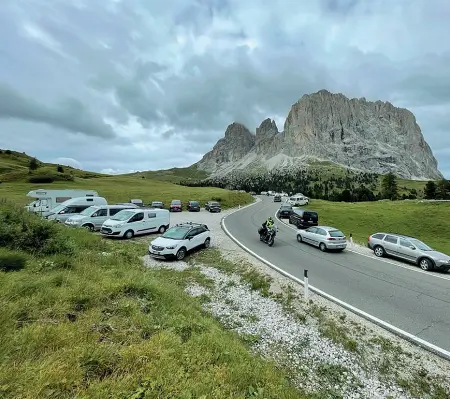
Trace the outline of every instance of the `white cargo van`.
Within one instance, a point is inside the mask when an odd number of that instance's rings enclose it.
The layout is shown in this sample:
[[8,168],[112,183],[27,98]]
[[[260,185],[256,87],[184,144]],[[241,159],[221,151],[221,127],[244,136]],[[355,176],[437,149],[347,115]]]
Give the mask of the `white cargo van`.
[[50,210],[50,211],[46,218],[50,220],[55,220],[63,223],[70,217],[79,214],[84,210],[94,205],[107,205],[107,202],[105,198],[96,196],[98,197],[85,197],[73,198],[66,201]]
[[100,230],[101,234],[109,236],[122,237],[129,239],[136,235],[140,235],[155,232],[164,233],[168,228],[170,224],[170,212],[166,209],[145,208],[143,209],[135,209],[123,210],[117,213],[116,215],[104,222]]
[[119,204],[117,205],[113,205],[91,206],[82,211],[81,213],[70,217],[65,221],[65,225],[72,227],[82,227],[87,229],[90,231],[98,231],[101,227],[105,221],[112,217],[122,210],[131,209],[135,209],[137,205],[131,204],[127,204],[123,205]]
[[309,202],[309,198],[305,196],[301,195],[296,195],[291,197],[290,198],[288,202],[288,203],[293,206],[300,206],[307,205]]
[[58,205],[68,200],[73,198],[84,197],[98,197],[98,193],[92,190],[70,189],[53,190],[39,189],[30,191],[26,196],[36,199],[26,206],[25,207],[28,211],[40,214],[42,215]]

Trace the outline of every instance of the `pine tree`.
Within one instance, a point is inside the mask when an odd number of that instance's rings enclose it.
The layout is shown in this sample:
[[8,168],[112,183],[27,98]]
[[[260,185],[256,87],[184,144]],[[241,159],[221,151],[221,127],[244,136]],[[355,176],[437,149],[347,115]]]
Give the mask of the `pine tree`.
[[399,198],[398,192],[398,188],[396,176],[391,172],[384,176],[383,175],[382,184],[382,197],[385,199],[395,200]]
[[428,181],[424,189],[424,193],[425,199],[436,199],[436,195],[437,187],[436,183],[433,181]]
[[29,163],[29,169],[31,170],[35,170],[39,168],[39,166],[38,162],[36,158],[32,158]]

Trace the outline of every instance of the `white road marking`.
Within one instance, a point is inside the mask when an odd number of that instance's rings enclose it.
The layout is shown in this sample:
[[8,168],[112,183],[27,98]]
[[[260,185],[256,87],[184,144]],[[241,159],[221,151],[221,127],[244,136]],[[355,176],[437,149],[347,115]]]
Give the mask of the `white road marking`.
[[[450,277],[443,276],[437,275],[433,273],[427,272],[412,266],[404,265],[393,262],[386,259],[380,258],[373,256],[361,253],[348,248],[347,245],[346,251],[375,260],[393,265],[402,268],[415,272],[424,274],[428,276],[445,280],[450,281]],[[277,217],[277,212],[276,210],[274,217],[282,224],[286,227],[291,229],[297,232],[297,229],[291,226]]]
[[[445,359],[450,360],[450,352],[401,329],[367,313],[335,297],[330,295],[319,289],[309,284],[309,290],[329,300],[379,326],[406,340],[415,344]],[[298,283],[303,286],[304,282],[300,279],[283,270],[251,250],[233,236],[226,227],[225,220],[229,215],[227,215],[221,219],[221,224],[222,228],[225,232],[233,241],[247,252],[268,266],[279,272],[281,274]],[[245,208],[256,204],[257,202],[251,204],[246,206]],[[241,210],[236,210],[234,213]]]

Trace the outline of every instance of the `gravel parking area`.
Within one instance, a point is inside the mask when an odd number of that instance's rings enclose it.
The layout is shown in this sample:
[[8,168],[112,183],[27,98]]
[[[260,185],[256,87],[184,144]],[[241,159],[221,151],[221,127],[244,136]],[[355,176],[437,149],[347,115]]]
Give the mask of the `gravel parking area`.
[[[320,392],[322,398],[450,398],[450,386],[447,378],[450,373],[450,363],[431,354],[399,338],[311,292],[309,302],[303,301],[302,288],[245,252],[224,233],[220,225],[221,218],[236,210],[227,210],[215,215],[203,210],[197,213],[184,212],[171,214],[171,224],[190,221],[207,224],[212,233],[211,246],[217,248],[225,259],[232,262],[249,264],[260,273],[271,277],[271,291],[276,294],[284,294],[290,297],[289,310],[272,296],[266,298],[255,291],[236,274],[228,275],[209,265],[196,265],[205,276],[214,281],[214,288],[194,285],[188,287],[187,292],[193,296],[205,296],[209,299],[202,306],[220,320],[224,326],[246,337],[253,337],[252,346],[256,352],[275,361],[291,370],[293,381],[301,388],[311,392]],[[189,263],[161,261],[144,256],[145,265],[152,268],[168,268],[176,270],[183,270],[189,267]],[[149,242],[157,236],[138,238]],[[339,334],[347,338],[343,341]]]

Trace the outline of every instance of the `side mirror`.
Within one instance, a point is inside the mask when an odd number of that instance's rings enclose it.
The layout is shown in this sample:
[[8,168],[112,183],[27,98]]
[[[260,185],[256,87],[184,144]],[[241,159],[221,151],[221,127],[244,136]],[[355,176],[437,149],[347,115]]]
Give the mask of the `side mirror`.
[[417,248],[413,246],[410,246],[411,251],[412,250],[415,250]]
[[36,207],[36,204],[34,204],[33,207]]
[[194,237],[192,236],[189,236],[187,237],[189,241],[190,240]]
[[66,212],[63,210],[58,213],[60,214],[64,214]]

